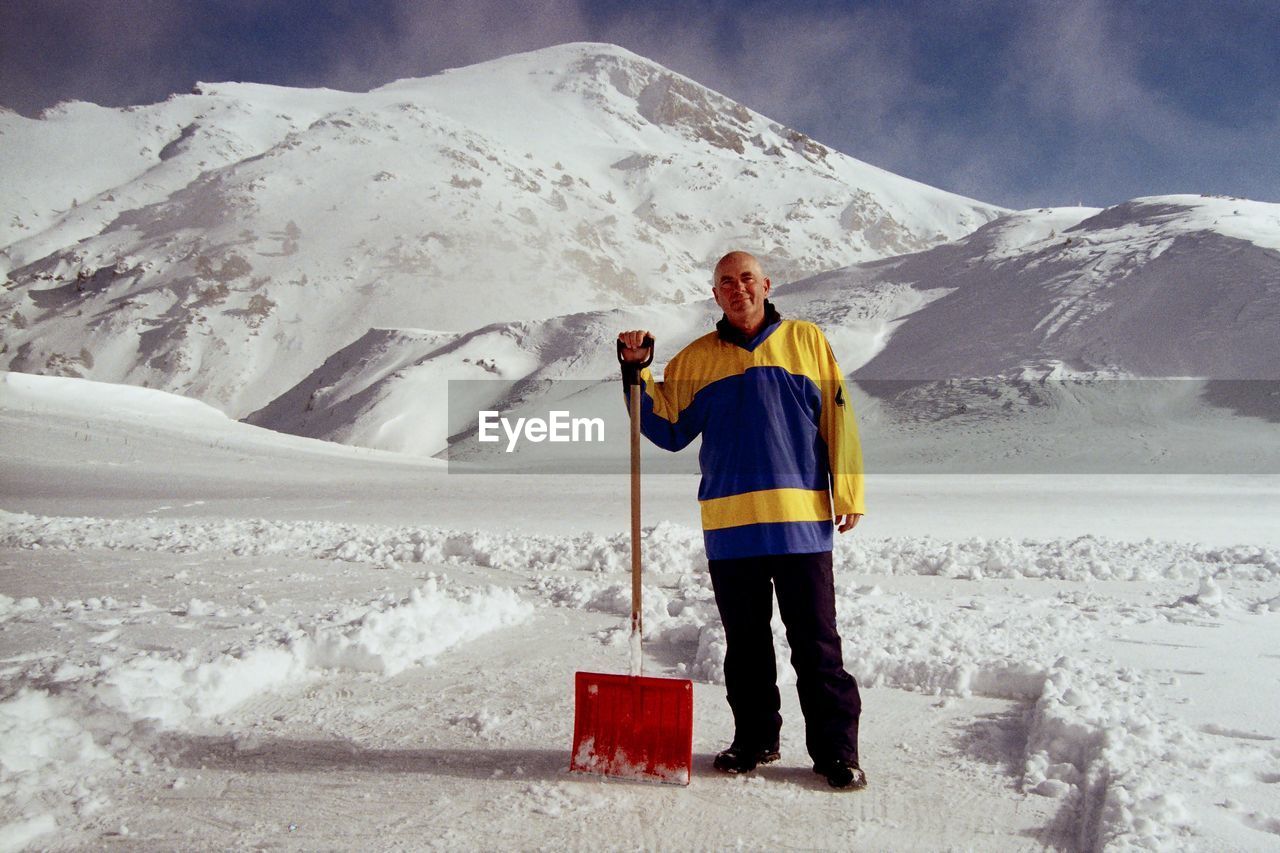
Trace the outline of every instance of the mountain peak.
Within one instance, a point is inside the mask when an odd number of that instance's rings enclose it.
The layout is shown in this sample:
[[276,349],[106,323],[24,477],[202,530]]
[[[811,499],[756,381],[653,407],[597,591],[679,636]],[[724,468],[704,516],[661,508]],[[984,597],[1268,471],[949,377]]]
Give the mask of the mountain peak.
[[584,60],[609,59],[640,64],[666,71],[665,67],[654,61],[615,44],[602,42],[568,42],[501,57],[491,60],[450,70],[446,73],[455,73],[459,71],[489,69],[505,69],[538,70],[550,73],[556,73]]
[[476,77],[498,77],[508,79],[515,77],[541,77],[559,79],[569,73],[577,73],[588,63],[610,61],[648,67],[656,71],[673,73],[658,63],[615,44],[592,42],[569,42],[508,55],[472,64],[444,69],[437,74],[424,77],[403,78],[376,88],[373,92],[392,91],[432,84],[441,78]]
[[639,62],[662,68],[658,63],[619,45],[611,43],[582,41],[583,42],[568,42],[537,49],[520,54],[515,54],[505,58],[525,57],[545,59],[550,63],[562,63],[567,60],[595,57],[611,57]]
[[[454,114],[462,102],[491,105],[495,102],[564,101],[566,95],[581,103],[564,105],[575,113],[593,112],[592,123],[613,122],[638,130],[650,125],[742,155],[748,139],[769,129],[770,123],[735,101],[630,50],[609,43],[573,42],[516,54],[462,68],[451,69],[438,77],[400,80],[374,91],[389,93],[399,92],[436,93],[435,103],[449,102],[447,111]],[[514,117],[518,122],[527,118],[526,111],[516,110]],[[491,121],[503,122],[504,116],[492,116]],[[605,135],[616,136],[616,130],[608,129]],[[558,110],[558,119],[569,118]]]

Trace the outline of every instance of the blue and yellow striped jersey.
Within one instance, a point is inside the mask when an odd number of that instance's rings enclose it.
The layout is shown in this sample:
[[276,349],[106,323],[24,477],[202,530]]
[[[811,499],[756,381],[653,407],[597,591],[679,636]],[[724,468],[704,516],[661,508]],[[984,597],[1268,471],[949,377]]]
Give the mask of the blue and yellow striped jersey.
[[775,554],[831,551],[834,514],[864,513],[862,457],[855,419],[837,362],[821,329],[809,322],[774,318],[753,340],[733,342],[715,331],[689,344],[666,365],[663,382],[656,382],[647,367],[641,373],[641,432],[655,444],[670,451],[680,450],[701,434],[699,499],[708,559],[724,559]]

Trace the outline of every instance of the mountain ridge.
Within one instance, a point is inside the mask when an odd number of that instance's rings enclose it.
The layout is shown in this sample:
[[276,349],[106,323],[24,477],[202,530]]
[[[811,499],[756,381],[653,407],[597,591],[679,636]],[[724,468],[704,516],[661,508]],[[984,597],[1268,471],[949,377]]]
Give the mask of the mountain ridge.
[[[372,327],[403,326],[462,331],[491,323],[545,318],[621,305],[682,304],[707,292],[707,268],[729,246],[749,246],[763,258],[778,281],[950,240],[997,216],[1000,209],[918,184],[848,158],[627,51],[580,44],[525,54],[360,93],[203,83],[200,92],[146,107],[109,110],[75,103],[51,112],[45,124],[20,118],[0,126],[17,143],[0,162],[4,202],[14,212],[0,262],[8,265],[0,315],[9,317],[2,367],[145,385],[197,397],[237,417],[263,407]],[[62,163],[70,163],[65,188],[37,198],[35,187],[57,185]],[[95,192],[64,210],[67,194]],[[723,112],[725,124],[703,123]]]

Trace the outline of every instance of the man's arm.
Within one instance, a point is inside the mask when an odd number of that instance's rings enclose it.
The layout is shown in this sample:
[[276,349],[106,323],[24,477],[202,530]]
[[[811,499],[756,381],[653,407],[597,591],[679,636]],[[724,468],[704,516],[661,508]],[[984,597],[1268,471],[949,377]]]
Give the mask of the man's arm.
[[[687,411],[688,401],[682,402],[667,383],[655,381],[650,370],[643,366],[637,377],[641,391],[641,433],[654,444],[666,450],[677,451],[688,445],[701,431],[700,427]],[[654,345],[652,335],[646,330],[630,330],[619,333],[619,359],[623,362],[624,392],[629,394],[629,388],[626,384],[629,365],[646,364],[651,358]],[[668,379],[679,372],[678,357],[667,366]]]
[[819,430],[827,446],[831,482],[833,509],[838,530],[843,533],[854,528],[865,513],[865,502],[861,446],[852,405],[838,364],[828,342],[819,332],[822,408],[819,424]]

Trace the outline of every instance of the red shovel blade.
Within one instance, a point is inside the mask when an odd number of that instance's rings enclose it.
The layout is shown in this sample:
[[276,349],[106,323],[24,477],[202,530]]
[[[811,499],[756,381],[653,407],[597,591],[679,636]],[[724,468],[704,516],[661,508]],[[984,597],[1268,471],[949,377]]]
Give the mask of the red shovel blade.
[[619,777],[688,785],[691,777],[692,752],[693,691],[691,680],[579,672],[576,676],[575,729],[571,770]]

